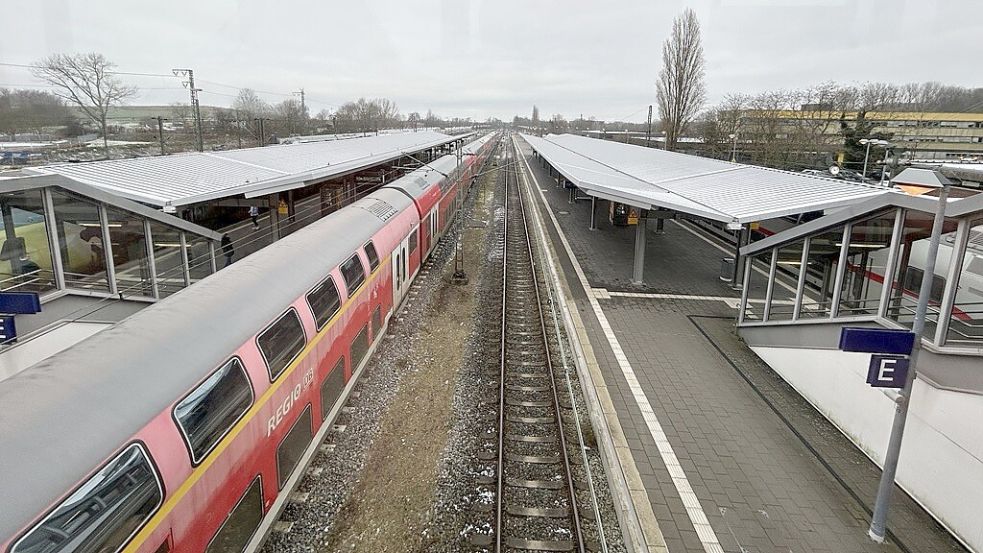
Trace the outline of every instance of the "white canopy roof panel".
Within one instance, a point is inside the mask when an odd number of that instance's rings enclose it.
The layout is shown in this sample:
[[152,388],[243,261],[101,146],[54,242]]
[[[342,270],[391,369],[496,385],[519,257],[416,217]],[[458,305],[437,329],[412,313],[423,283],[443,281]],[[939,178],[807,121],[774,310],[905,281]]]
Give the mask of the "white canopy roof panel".
[[656,207],[675,210],[725,222],[748,223],[781,216],[844,206],[892,192],[881,187],[747,165],[574,135],[564,134],[541,138],[523,135],[530,145],[563,175],[589,194],[649,209]]
[[372,136],[325,142],[304,143],[215,152],[177,154],[165,156],[51,165],[32,170],[39,173],[64,175],[80,182],[98,187],[123,197],[160,207],[182,205],[243,194],[247,197],[255,197],[303,186],[313,181],[347,174],[458,139],[441,133],[425,131]]

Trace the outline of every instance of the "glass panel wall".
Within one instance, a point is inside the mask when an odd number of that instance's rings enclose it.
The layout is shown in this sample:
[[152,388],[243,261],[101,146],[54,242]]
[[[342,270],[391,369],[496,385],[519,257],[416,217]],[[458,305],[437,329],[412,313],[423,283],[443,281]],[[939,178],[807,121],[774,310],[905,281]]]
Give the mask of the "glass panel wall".
[[843,277],[838,316],[850,316],[877,315],[884,281],[884,275],[888,274],[887,265],[897,210],[893,209],[853,223],[851,227],[848,251]]
[[[952,312],[945,341],[949,345],[979,345],[983,340],[983,218],[971,220],[965,254],[960,265]],[[944,239],[940,245],[940,261],[945,257],[943,252],[955,246]]]
[[183,257],[181,251],[181,231],[159,223],[151,222],[151,232],[153,244],[153,251],[156,268],[159,293],[161,298],[168,296],[184,288],[187,284],[185,280]]
[[[909,210],[905,212],[897,268],[892,277],[891,284],[892,288],[887,308],[887,317],[907,327],[911,327],[922,281],[925,277],[924,272],[934,215],[931,213]],[[931,293],[926,317],[925,336],[934,336],[938,320],[939,309],[946,282],[945,276],[951,255],[957,223],[956,219],[946,218],[943,226],[941,243],[947,247],[940,247],[932,282]]]
[[750,264],[746,269],[748,273],[746,294],[747,300],[744,317],[744,321],[763,321],[763,315],[768,283],[768,278],[773,250],[768,250],[754,255],[750,258]]
[[839,226],[824,233],[811,237],[806,272],[806,279],[804,292],[801,301],[800,319],[823,318],[830,316],[834,286],[834,282],[843,238],[844,226]]
[[113,209],[107,209],[109,231],[118,292],[126,297],[136,296],[153,297],[150,262],[147,252],[146,238],[143,219],[130,213]]
[[107,277],[107,264],[98,205],[79,196],[65,191],[51,189],[59,247],[64,268],[65,284],[69,288],[105,292],[109,291],[109,283]]
[[211,251],[208,239],[201,237],[196,237],[190,234],[184,234],[187,241],[189,270],[192,283],[196,282],[212,274],[212,266]]
[[798,278],[801,272],[802,256],[804,245],[804,239],[780,247],[777,253],[776,280],[769,312],[769,321],[784,320],[791,320],[794,314],[795,296],[793,291],[797,289]]
[[0,236],[0,290],[37,292],[41,293],[56,290],[56,284],[54,275],[42,194],[39,189],[0,194],[0,205],[2,232]]

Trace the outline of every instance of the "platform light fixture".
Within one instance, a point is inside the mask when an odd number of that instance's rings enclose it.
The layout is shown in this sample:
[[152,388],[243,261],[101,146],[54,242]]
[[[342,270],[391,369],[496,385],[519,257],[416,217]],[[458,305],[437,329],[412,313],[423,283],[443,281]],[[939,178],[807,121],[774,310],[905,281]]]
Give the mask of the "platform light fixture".
[[858,141],[861,144],[866,146],[866,150],[862,174],[862,177],[865,181],[867,170],[869,157],[871,146],[887,146],[891,144],[888,141],[879,139],[873,139],[865,138]]

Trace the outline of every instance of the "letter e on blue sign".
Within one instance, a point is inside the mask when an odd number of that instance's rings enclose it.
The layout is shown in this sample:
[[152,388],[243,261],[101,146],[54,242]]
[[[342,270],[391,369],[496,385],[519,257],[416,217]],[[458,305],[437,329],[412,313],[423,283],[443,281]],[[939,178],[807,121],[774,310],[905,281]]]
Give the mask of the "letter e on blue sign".
[[898,388],[903,388],[906,381],[909,365],[909,359],[905,356],[881,355],[872,355],[869,367],[867,379],[867,383],[873,387]]

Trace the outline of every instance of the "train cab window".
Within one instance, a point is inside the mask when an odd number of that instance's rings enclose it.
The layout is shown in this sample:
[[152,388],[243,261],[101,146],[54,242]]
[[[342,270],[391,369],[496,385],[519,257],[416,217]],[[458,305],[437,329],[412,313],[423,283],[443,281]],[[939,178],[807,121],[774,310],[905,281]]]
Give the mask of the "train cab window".
[[340,268],[345,280],[348,291],[349,298],[351,298],[356,290],[361,286],[365,279],[365,275],[364,268],[357,254],[356,254],[342,264]]
[[368,351],[369,342],[368,331],[368,325],[366,324],[361,329],[352,342],[350,352],[351,366],[353,371],[356,370],[364,359]]
[[369,241],[369,242],[365,244],[364,249],[365,253],[370,265],[370,272],[374,271],[379,265],[379,259],[375,248],[373,242]]
[[344,376],[344,358],[341,357],[321,385],[321,398],[322,420],[326,419],[331,410],[343,391],[345,383]]
[[170,545],[168,541],[166,540],[161,543],[161,544],[155,552],[156,553],[169,553],[170,549]]
[[201,462],[251,406],[253,401],[253,391],[241,361],[235,357],[217,370],[175,406],[174,416],[188,446],[194,465]]
[[261,480],[258,476],[250,485],[226,519],[206,548],[206,553],[232,553],[244,551],[249,541],[263,520],[263,509]]
[[314,316],[318,330],[321,330],[340,308],[341,302],[337,288],[331,277],[329,277],[308,293],[306,297],[307,302]]
[[409,236],[408,247],[408,251],[411,252],[415,251],[417,247],[418,237],[418,229],[413,229]]
[[82,551],[93,552],[114,552],[121,549],[158,509],[162,502],[163,491],[155,471],[142,445],[132,444],[104,466],[10,548],[10,553],[54,553]]
[[278,487],[282,490],[291,474],[300,462],[304,452],[313,439],[311,407],[309,403],[291,429],[284,438],[277,451]]
[[303,328],[296,310],[290,309],[265,330],[257,338],[257,344],[267,364],[271,381],[275,380],[290,364],[304,348],[306,340]]

